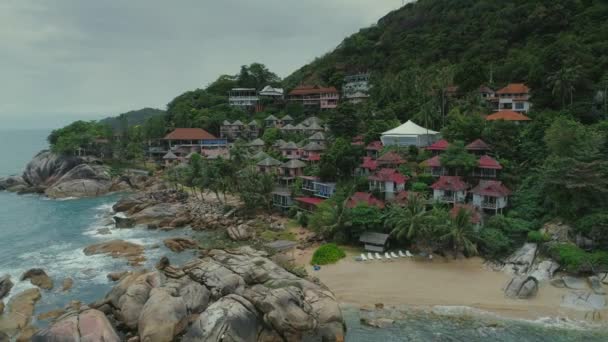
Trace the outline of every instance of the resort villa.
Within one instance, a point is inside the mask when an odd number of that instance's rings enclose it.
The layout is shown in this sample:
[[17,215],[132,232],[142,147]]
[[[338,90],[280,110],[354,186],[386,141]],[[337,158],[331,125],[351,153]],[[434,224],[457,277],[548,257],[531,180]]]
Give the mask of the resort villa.
[[250,107],[254,107],[258,104],[259,98],[257,92],[255,88],[234,88],[228,92],[229,105],[232,106],[245,108]]
[[464,182],[460,176],[441,176],[438,181],[431,185],[431,187],[433,190],[433,199],[436,201],[452,204],[461,203],[465,203],[467,196],[467,190],[470,186],[465,182]]
[[372,193],[376,191],[384,194],[384,200],[392,200],[398,192],[405,190],[405,185],[408,179],[408,177],[401,174],[398,170],[389,168],[383,168],[368,177],[369,189]]
[[312,107],[322,109],[332,109],[337,107],[340,96],[338,90],[334,87],[330,87],[308,86],[304,85],[295,88],[289,93],[288,100],[291,102],[301,103],[305,107]]
[[369,84],[370,75],[366,73],[350,75],[344,78],[344,83],[342,88],[344,101],[345,100],[352,103],[359,103],[365,101],[369,96],[370,85]]
[[473,205],[479,208],[492,210],[496,213],[502,213],[502,210],[508,205],[508,197],[512,192],[501,183],[503,182],[492,180],[481,180],[479,184],[470,191],[473,195]]

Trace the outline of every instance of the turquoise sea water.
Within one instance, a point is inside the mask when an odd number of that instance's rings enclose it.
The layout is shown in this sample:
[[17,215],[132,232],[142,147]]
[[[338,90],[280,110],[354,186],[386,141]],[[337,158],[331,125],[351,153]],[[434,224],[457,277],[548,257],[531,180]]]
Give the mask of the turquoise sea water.
[[[19,196],[11,193],[0,192],[0,275],[9,273],[16,284],[12,291],[12,295],[31,286],[28,282],[18,282],[20,275],[29,268],[42,267],[55,281],[55,290],[43,292],[42,298],[36,307],[36,314],[65,306],[69,301],[75,299],[86,303],[102,298],[113,285],[106,278],[107,273],[128,268],[125,261],[104,256],[85,256],[81,250],[89,244],[112,239],[121,239],[146,245],[146,267],[151,267],[162,255],[168,255],[173,263],[181,263],[193,257],[192,252],[185,252],[180,255],[173,254],[163,246],[161,240],[167,237],[191,234],[188,230],[169,232],[159,232],[142,229],[113,229],[111,235],[100,235],[96,230],[107,225],[111,214],[111,205],[121,196],[117,194],[99,198],[57,201],[34,195]],[[600,329],[586,330],[552,321],[540,323],[465,317],[446,317],[429,314],[399,314],[394,325],[384,329],[371,328],[360,323],[360,317],[369,314],[352,307],[344,307],[343,311],[348,327],[347,342],[379,341],[383,342],[404,341],[556,341],[608,341],[608,332]],[[20,173],[26,163],[41,149],[46,147],[45,137],[49,132],[41,131],[0,131],[0,176]],[[60,293],[61,281],[67,277],[74,279],[74,288],[68,293]],[[33,321],[36,325],[43,326],[48,323]],[[157,244],[159,248],[149,248]]]

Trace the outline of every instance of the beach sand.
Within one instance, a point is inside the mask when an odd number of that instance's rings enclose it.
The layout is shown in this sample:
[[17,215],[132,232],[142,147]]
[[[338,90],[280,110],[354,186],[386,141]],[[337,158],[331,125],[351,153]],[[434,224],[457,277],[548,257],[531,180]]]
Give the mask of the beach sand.
[[[336,264],[323,266],[319,271],[313,271],[310,266],[310,259],[315,247],[304,250],[299,250],[296,255],[296,262],[307,267],[309,274],[317,277],[332,290],[340,302],[362,306],[373,306],[377,303],[396,306],[402,305],[428,307],[439,306],[467,306],[495,313],[510,318],[535,319],[547,317],[558,317],[579,320],[591,320],[589,313],[560,307],[561,297],[570,290],[553,287],[547,282],[542,282],[536,298],[524,300],[506,298],[503,289],[511,277],[505,273],[491,270],[483,262],[482,258],[472,258],[461,260],[450,260],[436,256],[433,260],[423,259],[401,258],[388,261],[377,260],[364,262],[355,261],[356,252],[349,251],[347,257]],[[605,309],[600,319],[606,321],[608,314]]]

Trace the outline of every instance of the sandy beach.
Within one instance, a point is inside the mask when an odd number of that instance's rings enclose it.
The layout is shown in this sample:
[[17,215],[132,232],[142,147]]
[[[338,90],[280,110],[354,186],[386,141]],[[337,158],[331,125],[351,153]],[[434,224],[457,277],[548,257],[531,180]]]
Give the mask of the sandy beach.
[[[309,274],[317,277],[332,290],[340,302],[362,306],[373,306],[377,303],[382,303],[386,306],[400,306],[404,305],[425,307],[442,306],[467,306],[495,313],[509,318],[536,319],[548,317],[554,317],[591,321],[590,313],[560,307],[561,299],[569,290],[554,287],[547,282],[542,282],[537,297],[527,300],[517,300],[506,298],[502,290],[511,277],[505,273],[491,270],[486,266],[481,258],[472,258],[461,260],[449,260],[436,256],[432,261],[401,258],[389,261],[378,260],[363,262],[355,261],[356,252],[349,251],[346,258],[335,264],[323,266],[319,271],[312,271],[309,264],[314,248],[305,250],[298,251],[296,262],[307,267]],[[606,321],[608,312],[601,312],[601,320]]]

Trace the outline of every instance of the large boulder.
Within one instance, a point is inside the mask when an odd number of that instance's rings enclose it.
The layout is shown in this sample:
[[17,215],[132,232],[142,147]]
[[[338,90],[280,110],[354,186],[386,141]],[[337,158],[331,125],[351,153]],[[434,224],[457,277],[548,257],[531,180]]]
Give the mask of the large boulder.
[[533,266],[531,273],[529,274],[539,281],[549,280],[553,278],[554,273],[559,269],[560,265],[552,260],[545,260]]
[[192,325],[188,330],[182,340],[184,342],[207,341],[211,342],[230,341],[257,341],[258,334],[262,329],[262,322],[257,314],[255,307],[243,297],[236,295],[229,295],[222,298],[207,308]]
[[27,165],[22,176],[25,182],[34,187],[47,187],[54,183],[76,166],[84,163],[83,159],[78,157],[61,155],[55,154],[49,151],[42,151],[35,156]]
[[135,220],[128,218],[119,216],[115,216],[113,217],[115,224],[116,228],[131,228],[135,226]]
[[123,240],[112,240],[87,246],[83,251],[85,255],[107,254],[115,258],[123,258],[129,261],[129,265],[136,266],[145,261],[145,257],[143,256],[144,248],[143,246]]
[[591,311],[602,310],[606,308],[606,300],[605,296],[592,293],[588,291],[582,291],[572,291],[565,294],[562,298],[561,306],[577,310],[587,311]]
[[13,285],[12,281],[10,279],[10,275],[5,275],[0,277],[0,300],[8,295]]
[[81,197],[91,197],[103,195],[109,192],[111,188],[112,182],[108,167],[99,165],[80,164],[69,171],[47,189],[45,192],[47,196],[52,198]]
[[4,315],[0,316],[0,332],[4,332],[9,336],[15,336],[29,325],[34,312],[34,308],[37,301],[42,297],[39,289],[33,288],[34,289],[29,289],[19,293],[12,297],[8,303]]
[[605,295],[606,293],[602,285],[602,283],[599,277],[597,276],[590,276],[588,279],[589,285],[595,294],[600,295]]
[[512,298],[527,299],[532,297],[536,295],[538,291],[538,280],[533,277],[529,276],[516,276],[511,279],[504,290],[507,297]]
[[172,295],[169,290],[162,288],[155,288],[150,291],[150,296],[143,307],[138,320],[138,331],[141,342],[169,342],[174,340],[175,336],[179,334],[186,328],[188,321],[188,313],[186,305],[183,298]]
[[163,241],[165,246],[174,252],[179,253],[187,249],[193,249],[198,248],[198,242],[192,239],[186,238],[177,237],[175,238],[170,238]]
[[127,279],[128,277],[120,281],[128,284],[124,293],[117,299],[115,307],[119,309],[117,316],[121,318],[122,322],[131,329],[136,329],[140,314],[150,295],[151,289],[160,287],[163,282],[161,275],[157,272],[152,272],[137,276],[135,279]]
[[93,309],[87,309],[80,312],[71,312],[59,317],[57,321],[48,327],[39,331],[32,337],[32,341],[64,341],[68,342],[72,341],[76,342],[81,341],[92,341],[117,342],[121,340],[106,316],[100,311]]
[[505,265],[503,270],[510,274],[518,275],[522,275],[528,273],[535,260],[538,248],[537,243],[526,243],[505,260]]
[[20,187],[23,189],[27,187],[28,185],[23,178],[24,177],[18,176],[10,176],[8,177],[1,177],[0,180],[0,191],[5,190],[10,190],[15,189],[15,190],[19,189],[16,187]]
[[39,287],[39,288],[47,290],[51,290],[54,286],[53,281],[46,273],[43,269],[38,268],[34,268],[25,272],[21,277],[21,281],[27,280],[29,279],[32,284]]
[[252,236],[252,230],[248,225],[244,224],[241,224],[237,226],[231,226],[227,228],[227,232],[229,237],[233,240],[238,241],[242,241],[250,239]]
[[181,204],[173,203],[159,203],[154,205],[147,207],[131,216],[132,219],[138,224],[155,224],[159,226],[166,225],[168,226],[176,217],[180,215],[183,210],[183,206]]

